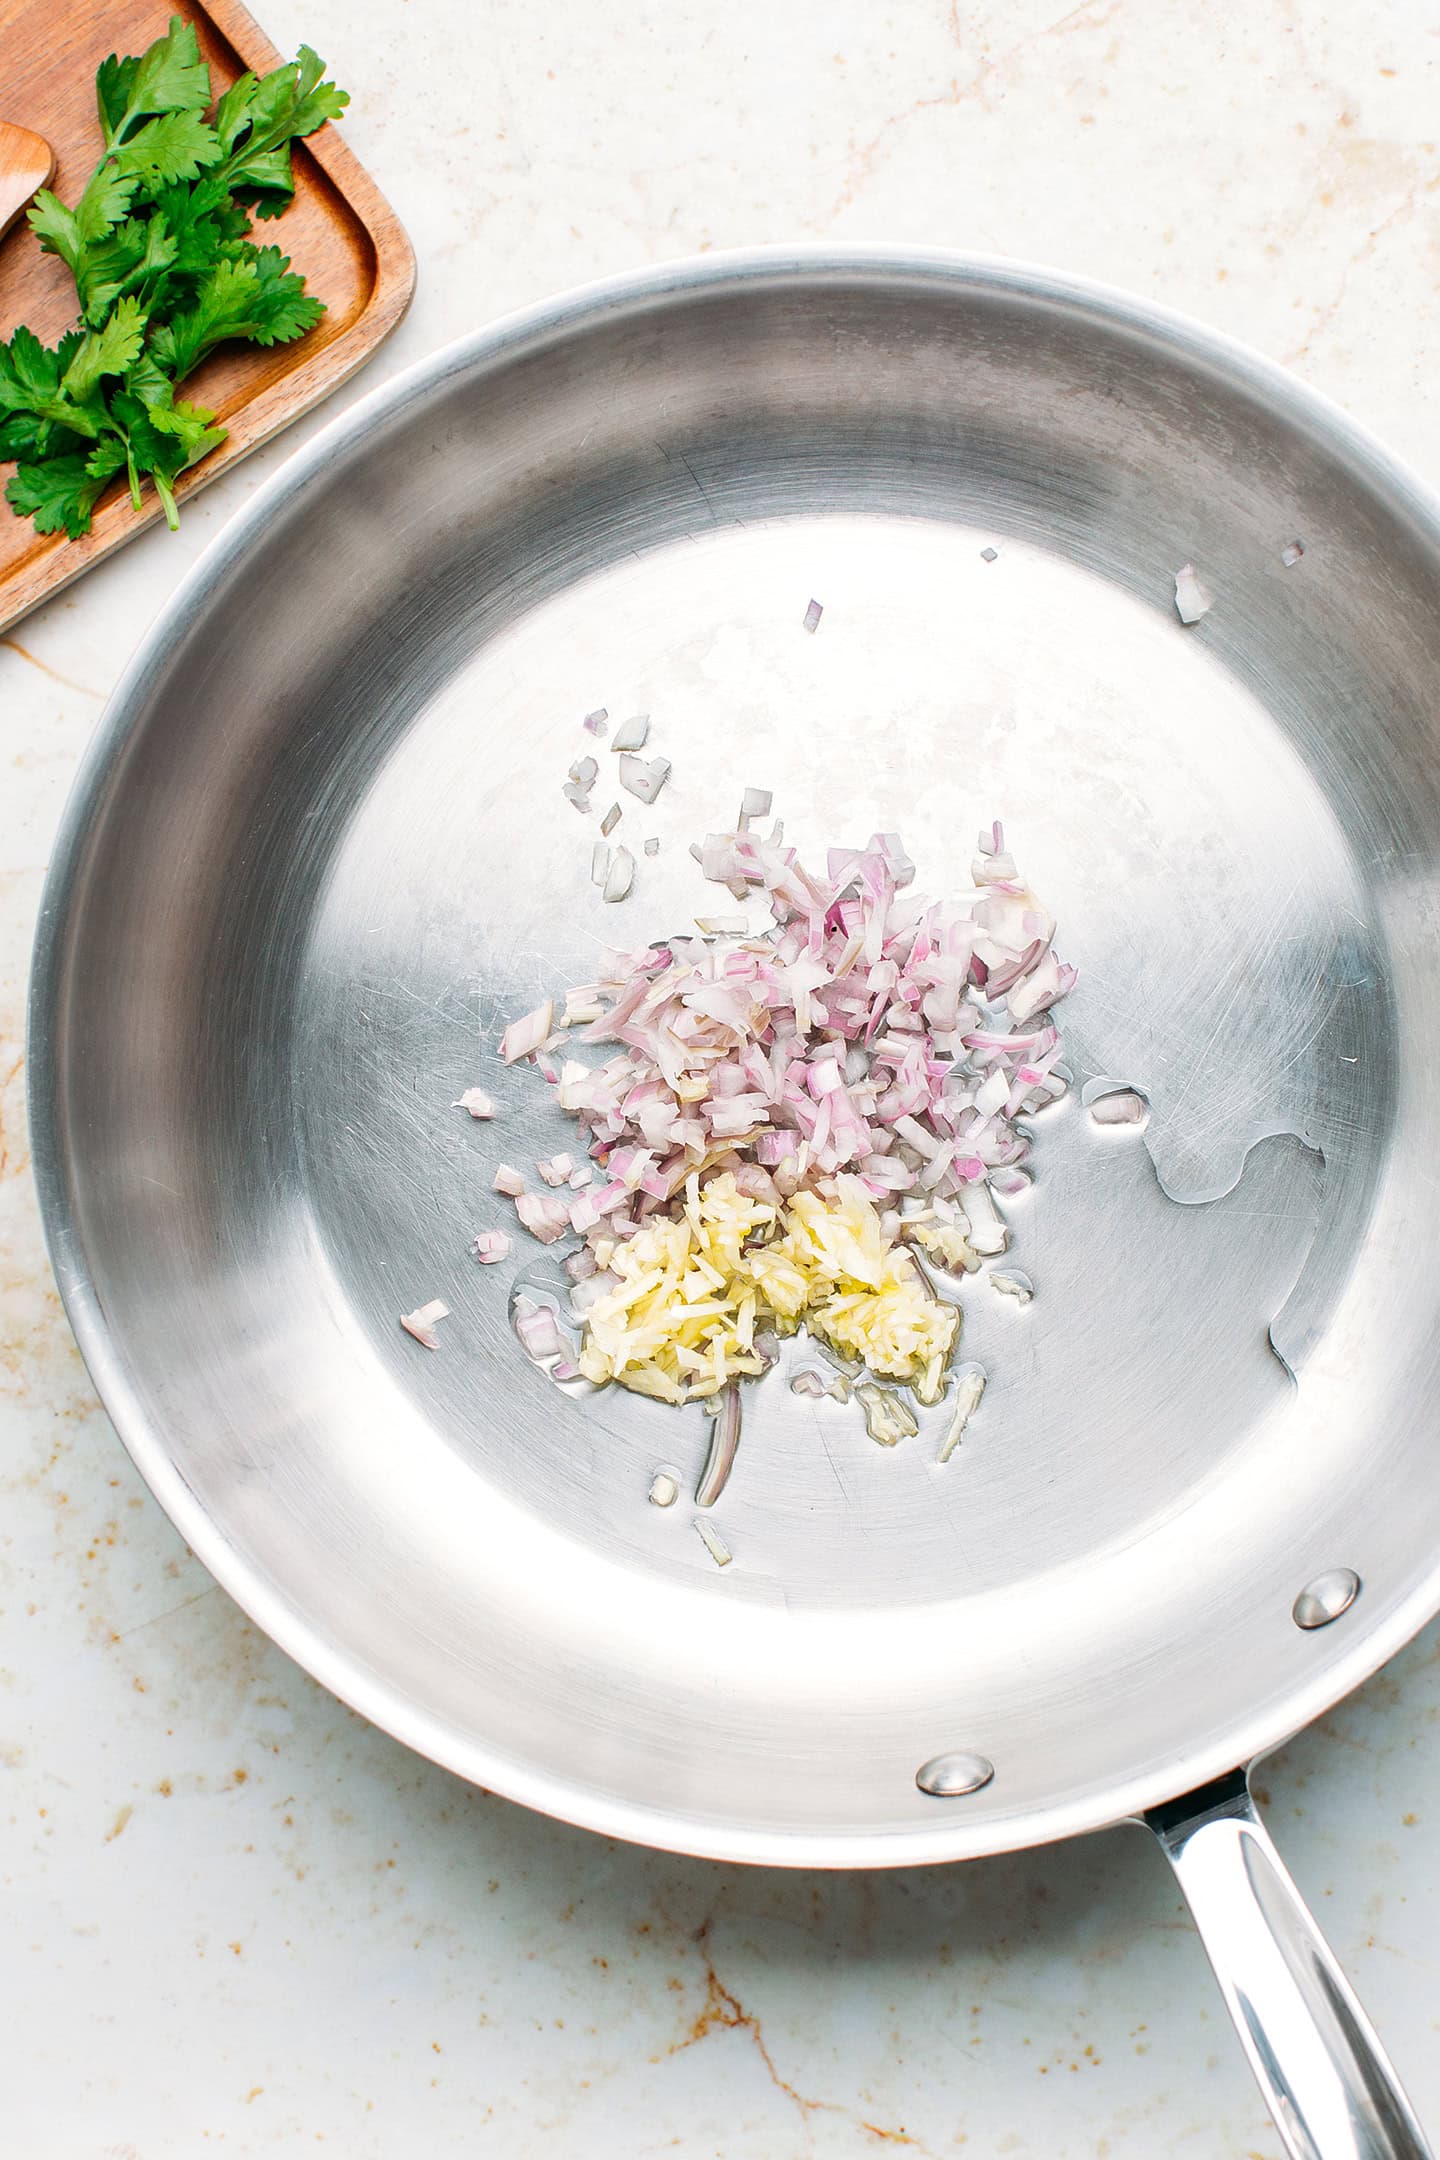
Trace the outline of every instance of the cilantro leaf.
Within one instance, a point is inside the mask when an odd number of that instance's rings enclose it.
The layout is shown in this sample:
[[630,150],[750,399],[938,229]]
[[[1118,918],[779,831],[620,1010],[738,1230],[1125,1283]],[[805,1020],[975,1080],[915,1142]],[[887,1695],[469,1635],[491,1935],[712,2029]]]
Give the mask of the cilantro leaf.
[[[175,292],[183,281],[195,280],[212,268],[227,240],[240,236],[233,231],[238,218],[241,235],[249,226],[243,212],[233,205],[227,189],[210,173],[190,185],[178,183],[158,191],[151,219],[163,219],[177,246],[165,288],[166,295]],[[152,305],[162,312],[158,293]]]
[[101,329],[84,334],[62,378],[62,391],[77,404],[83,406],[92,400],[104,376],[122,375],[141,350],[145,326],[137,301],[130,295],[118,301],[110,318]]
[[116,436],[110,436],[91,450],[85,457],[85,468],[88,477],[104,482],[120,470],[126,462],[123,442]]
[[298,100],[289,122],[288,132],[298,139],[314,132],[328,120],[338,120],[349,102],[349,94],[330,82],[323,81],[324,63],[312,48],[302,44],[295,64]]
[[20,325],[7,346],[0,342],[0,406],[9,405],[13,410],[57,397],[61,373],[58,354],[49,350],[27,326]]
[[[43,430],[60,427],[77,436],[93,437],[99,432],[98,421],[81,406],[72,402],[64,390],[60,351],[51,352],[23,325],[7,345],[0,341],[0,414],[8,419],[27,415],[35,426],[37,448],[49,440]],[[71,344],[66,353],[67,360],[75,348]]]
[[35,195],[27,213],[27,220],[43,251],[60,257],[74,276],[82,251],[82,243],[75,214],[48,189],[41,189]]
[[289,260],[276,248],[252,249],[250,261],[222,260],[200,285],[193,305],[151,334],[148,347],[154,360],[177,380],[188,374],[217,344],[240,337],[267,346],[295,339],[321,318],[324,303],[305,293],[303,278],[289,271]]
[[142,352],[126,373],[124,393],[138,400],[145,408],[151,425],[163,434],[174,437],[183,451],[183,466],[188,466],[226,438],[227,430],[215,424],[215,412],[174,397],[174,385],[147,353]]
[[102,133],[108,147],[114,143],[128,110],[140,62],[138,57],[120,58],[112,53],[99,67],[96,78],[97,107]]
[[47,454],[50,424],[29,411],[17,411],[0,418],[0,460],[24,460]]
[[[51,458],[40,464],[21,464],[5,489],[6,499],[18,515],[32,517],[38,534],[63,531],[74,540],[89,530],[93,508],[111,477],[109,473],[98,477],[88,472],[88,457],[79,452]],[[117,466],[124,463],[123,449]]]
[[172,404],[152,408],[152,424],[176,438],[183,453],[183,469],[187,468],[226,440],[229,432],[223,425],[216,424],[215,412],[177,398]]
[[116,224],[125,217],[139,176],[121,173],[108,160],[94,172],[74,210],[67,208],[48,189],[37,192],[28,214],[28,222],[44,250],[59,256],[77,280],[82,274],[86,250],[107,236]]
[[328,120],[338,118],[350,100],[333,82],[323,82],[324,63],[310,47],[302,45],[296,60],[277,69],[256,83],[241,78],[227,98],[244,88],[244,94],[227,111],[225,99],[217,113],[215,125],[228,154],[221,170],[228,184],[237,189],[273,186],[265,162],[275,150],[287,149],[290,142],[313,133]]
[[218,101],[214,117],[214,126],[223,151],[228,155],[235,147],[240,134],[252,124],[250,110],[258,85],[254,72],[243,72]]
[[249,260],[257,275],[257,292],[254,313],[255,327],[249,335],[263,347],[292,341],[314,326],[326,312],[324,303],[306,292],[303,277],[290,270],[290,260],[274,244],[249,250]]
[[159,213],[146,219],[132,218],[86,251],[77,284],[86,324],[99,327],[118,298],[149,284],[153,291],[160,277],[177,259],[178,242]]
[[167,32],[136,59],[118,60],[112,54],[97,74],[97,102],[107,149],[124,143],[137,122],[151,116],[179,112],[203,112],[210,98],[209,70],[200,55],[194,25],[177,15],[171,17]]
[[220,145],[214,129],[194,112],[173,112],[148,121],[114,153],[114,165],[119,176],[130,178],[148,191],[176,181],[192,180],[220,156]]
[[294,188],[291,149],[288,142],[269,151],[247,157],[243,166],[233,177],[232,186],[237,196],[252,206],[258,219],[268,220],[280,217],[293,198]]

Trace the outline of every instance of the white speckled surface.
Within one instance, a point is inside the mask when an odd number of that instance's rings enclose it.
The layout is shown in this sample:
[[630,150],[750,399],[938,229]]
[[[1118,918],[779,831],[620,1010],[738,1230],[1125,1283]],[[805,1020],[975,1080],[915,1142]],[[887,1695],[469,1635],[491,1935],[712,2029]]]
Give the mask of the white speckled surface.
[[[693,2160],[915,2153],[1210,2160],[1279,2156],[1160,1858],[1138,1831],[949,1872],[835,1878],[737,1872],[615,1847],[464,1788],[358,1723],[261,1640],[178,1544],[96,1407],[50,1286],[29,1186],[22,1106],[22,994],[32,923],[53,830],[74,764],[136,635],[204,543],[297,437],[244,465],[188,509],[180,535],[153,532],[0,642],[0,1731],[0,2017],[7,2039],[3,2145],[20,2160],[190,2160],[214,2146],[238,2155],[657,2155]],[[594,275],[698,249],[799,236],[956,243],[1045,260],[1187,308],[1295,366],[1440,480],[1440,407],[1430,389],[1440,338],[1440,38],[1418,0],[1254,0],[1244,8],[1187,0],[918,4],[548,0],[265,0],[265,25],[283,47],[308,37],[356,93],[347,132],[410,228],[421,266],[416,306],[357,389],[499,311]],[[1272,1822],[1432,2127],[1440,2122],[1440,1635],[1434,1628],[1355,1700],[1265,1768]]]

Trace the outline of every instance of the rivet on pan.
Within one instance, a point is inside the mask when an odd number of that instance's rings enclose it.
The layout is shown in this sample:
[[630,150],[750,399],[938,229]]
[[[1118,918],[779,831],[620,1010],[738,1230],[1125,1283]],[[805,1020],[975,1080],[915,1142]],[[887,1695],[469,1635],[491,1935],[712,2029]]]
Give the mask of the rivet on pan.
[[1292,1616],[1297,1626],[1306,1630],[1320,1628],[1334,1621],[1347,1611],[1359,1593],[1361,1586],[1359,1575],[1347,1568],[1336,1568],[1322,1573],[1306,1585],[1294,1602]]
[[978,1753],[956,1751],[939,1755],[924,1763],[916,1774],[916,1784],[922,1792],[937,1798],[959,1797],[979,1791],[991,1781],[995,1773],[993,1763]]

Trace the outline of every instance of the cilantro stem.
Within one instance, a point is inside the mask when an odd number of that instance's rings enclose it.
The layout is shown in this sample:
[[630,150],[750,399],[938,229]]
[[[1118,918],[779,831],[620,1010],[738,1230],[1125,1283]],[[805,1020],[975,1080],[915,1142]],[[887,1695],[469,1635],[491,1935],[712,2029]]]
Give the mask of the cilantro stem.
[[178,529],[179,519],[178,509],[170,482],[158,468],[153,470],[151,475],[164,508],[167,525],[172,531]]

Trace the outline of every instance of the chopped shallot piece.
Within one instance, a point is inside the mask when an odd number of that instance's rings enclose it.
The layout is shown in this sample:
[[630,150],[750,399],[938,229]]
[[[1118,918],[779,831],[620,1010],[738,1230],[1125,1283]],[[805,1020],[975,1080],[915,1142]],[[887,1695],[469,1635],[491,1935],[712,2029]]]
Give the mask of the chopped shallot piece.
[[607,838],[621,819],[622,813],[621,807],[618,802],[612,804],[605,814],[601,821],[601,834]]
[[465,1090],[460,1098],[454,1101],[451,1106],[466,1109],[474,1119],[481,1120],[495,1118],[496,1106],[492,1098],[477,1086]]
[[526,1229],[541,1242],[548,1244],[567,1234],[571,1227],[570,1212],[565,1202],[547,1194],[521,1194],[515,1202],[517,1216]]
[[565,1006],[560,1023],[566,1028],[592,1022],[601,1018],[603,1009],[599,1001],[597,984],[573,988],[567,991]]
[[1149,1107],[1145,1097],[1136,1090],[1124,1089],[1102,1094],[1089,1105],[1090,1116],[1095,1123],[1105,1126],[1139,1126],[1147,1120]]
[[503,1163],[497,1166],[492,1182],[492,1189],[511,1198],[518,1198],[526,1192],[526,1183],[522,1174],[510,1165]]
[[592,847],[591,870],[591,881],[601,887],[605,882],[610,866],[611,850],[605,841],[601,840]]
[[696,916],[695,920],[697,928],[707,935],[720,936],[732,935],[743,936],[749,926],[744,916]]
[[710,1522],[702,1517],[694,1518],[694,1527],[716,1565],[722,1568],[730,1564],[733,1558],[732,1552]]
[[546,1040],[551,1031],[554,1017],[554,1000],[546,999],[541,1005],[506,1028],[501,1039],[500,1050],[505,1063],[510,1064],[534,1054]]
[[537,1361],[559,1356],[564,1348],[554,1311],[523,1294],[514,1297],[512,1317],[515,1333],[530,1356]]
[[1281,556],[1282,563],[1286,568],[1293,567],[1303,558],[1305,551],[1303,543],[1297,538],[1289,542],[1282,551]]
[[573,1158],[567,1153],[561,1153],[547,1160],[538,1161],[536,1166],[541,1179],[550,1187],[557,1187],[567,1182],[575,1166]]
[[627,752],[620,758],[619,779],[622,786],[648,805],[654,803],[669,777],[671,766],[667,759],[660,756],[648,761]]
[[582,724],[587,731],[598,738],[603,739],[607,732],[608,710],[603,707],[595,710],[585,716]]
[[1008,1229],[995,1208],[986,1185],[978,1180],[967,1190],[964,1204],[968,1222],[969,1243],[978,1254],[989,1255],[1004,1253],[1008,1243]]
[[591,807],[589,790],[574,781],[567,781],[562,788],[562,793],[581,814],[588,815]]
[[603,899],[608,902],[617,902],[626,898],[632,888],[635,865],[634,857],[626,847],[616,848],[603,891]]
[[773,791],[747,787],[743,794],[740,817],[740,825],[743,830],[752,819],[769,816],[772,807]]
[[512,1241],[509,1236],[502,1232],[490,1230],[481,1232],[476,1236],[473,1246],[476,1256],[482,1264],[493,1264],[507,1259],[512,1249]]
[[805,613],[802,626],[806,632],[813,634],[817,629],[823,614],[823,605],[812,598],[809,602]]
[[813,1369],[803,1369],[794,1375],[790,1383],[790,1390],[794,1395],[816,1398],[827,1396],[830,1389],[824,1375]]
[[399,1316],[401,1326],[427,1349],[436,1350],[440,1347],[439,1340],[434,1331],[434,1323],[449,1316],[450,1309],[440,1299],[433,1299],[410,1313]]
[[651,858],[659,854],[660,841],[657,836],[650,836],[644,842],[644,853]]
[[569,779],[587,792],[591,789],[598,774],[598,764],[593,756],[587,755],[572,763],[569,769]]
[[948,1461],[961,1439],[970,1418],[978,1406],[986,1386],[986,1375],[981,1368],[975,1366],[958,1375],[951,1420],[937,1458],[939,1464]]
[[649,732],[649,715],[638,715],[622,723],[610,745],[612,752],[621,753],[637,751],[644,747]]
[[1199,620],[1213,607],[1213,599],[1201,582],[1193,565],[1186,563],[1175,575],[1175,605],[1181,621],[1189,627]]

